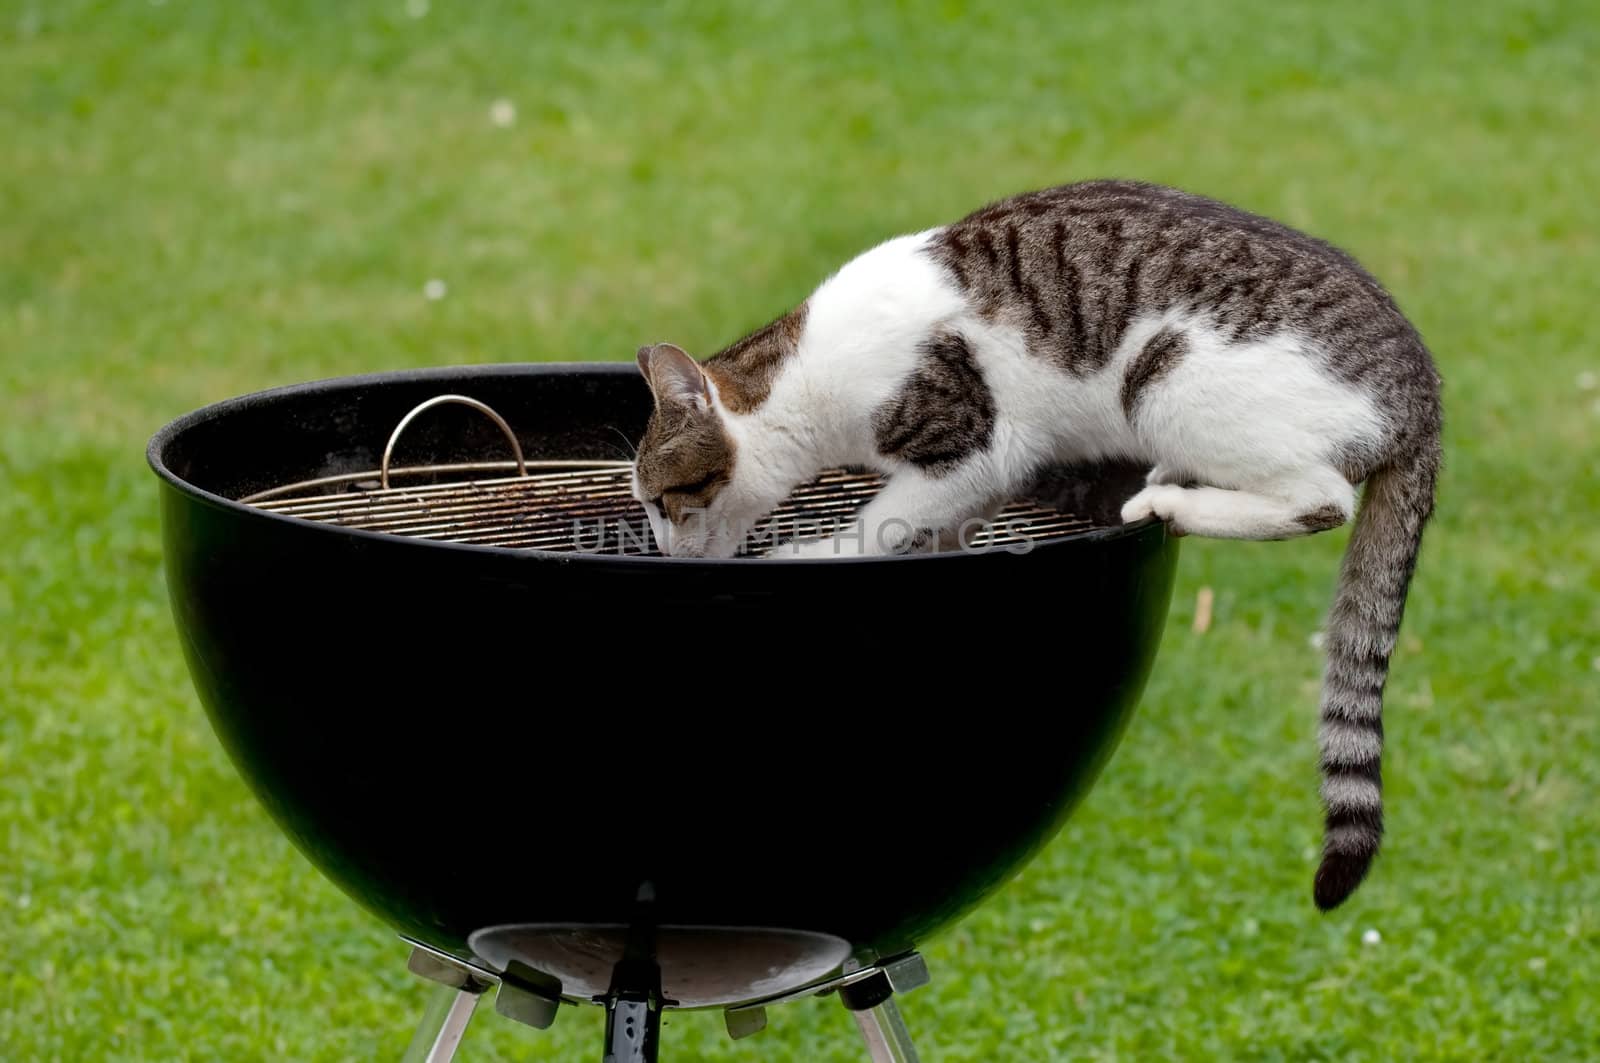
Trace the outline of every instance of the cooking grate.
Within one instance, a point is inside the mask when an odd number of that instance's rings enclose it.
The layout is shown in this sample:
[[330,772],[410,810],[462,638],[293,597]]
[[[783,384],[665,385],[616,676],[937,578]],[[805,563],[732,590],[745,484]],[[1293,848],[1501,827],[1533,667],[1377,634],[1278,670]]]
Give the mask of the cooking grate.
[[[375,476],[350,478],[342,494],[305,496],[288,489],[250,503],[264,510],[363,530],[450,542],[555,551],[650,555],[656,552],[643,508],[630,495],[630,466],[596,463],[567,471],[481,479],[416,487],[377,487]],[[875,475],[833,470],[797,490],[753,534],[745,553],[757,557],[783,541],[818,537],[839,523],[847,523],[856,510],[883,486]],[[1091,527],[1091,521],[1028,502],[1008,506],[992,524],[972,536],[972,548],[1023,547]],[[470,476],[478,466],[459,465],[448,468]],[[492,472],[500,463],[485,463]],[[327,490],[324,483],[310,489]]]
[[[378,470],[320,478],[272,488],[241,500],[262,510],[362,530],[447,542],[550,551],[658,556],[643,507],[631,496],[631,463],[615,461],[525,461],[509,427],[485,405],[460,396],[441,396],[415,409],[397,427]],[[443,402],[457,402],[479,409],[503,427],[517,460],[389,468],[389,459],[400,431],[423,409]],[[848,525],[855,511],[883,487],[883,479],[871,473],[831,470],[798,489],[753,531],[742,554],[761,557],[783,542],[816,538]],[[1022,549],[1091,528],[1094,522],[1026,499],[1006,507],[996,519],[970,535],[967,549]],[[405,486],[392,486],[391,478],[444,477],[447,482]]]

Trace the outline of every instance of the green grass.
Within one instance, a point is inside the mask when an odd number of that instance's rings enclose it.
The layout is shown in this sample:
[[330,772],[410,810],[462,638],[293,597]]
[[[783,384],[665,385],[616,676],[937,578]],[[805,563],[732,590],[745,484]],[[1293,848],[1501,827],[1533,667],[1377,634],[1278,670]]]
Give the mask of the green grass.
[[[1074,1059],[1584,1060],[1600,1057],[1600,408],[1593,300],[1600,268],[1600,35],[1591,4],[1548,2],[1014,4],[698,3],[574,4],[532,15],[446,0],[414,19],[405,4],[75,3],[0,1],[0,923],[0,1059],[395,1059],[424,998],[397,941],[312,872],[249,796],[210,734],[189,685],[166,609],[146,437],[169,418],[206,402],[273,385],[377,369],[501,360],[627,358],[641,341],[670,338],[701,354],[791,304],[851,252],[1020,189],[1102,174],[1166,180],[1272,214],[1345,244],[1387,280],[1430,340],[1447,380],[1448,468],[1388,696],[1390,843],[1373,879],[1344,910],[1323,918],[1308,898],[1318,826],[1314,745],[1318,629],[1346,532],[1275,545],[1186,541],[1174,613],[1144,707],[1097,790],[1050,849],[991,904],[926,949],[937,980],[904,1005],[930,1059]],[[726,1043],[714,1013],[671,1016],[668,1059],[857,1060],[861,1053],[838,1005],[813,1000],[781,1009],[758,1041]],[[542,1034],[481,1015],[461,1059],[595,1057],[599,1014],[589,1008]],[[1199,587],[1216,589],[1216,625],[1197,635],[1189,623]],[[514,126],[489,121],[496,98],[515,103]]]

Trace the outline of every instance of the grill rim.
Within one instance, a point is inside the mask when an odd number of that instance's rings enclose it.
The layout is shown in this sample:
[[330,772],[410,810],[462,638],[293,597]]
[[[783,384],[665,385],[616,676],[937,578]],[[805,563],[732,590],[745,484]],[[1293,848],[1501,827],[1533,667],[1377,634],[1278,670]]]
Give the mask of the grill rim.
[[[632,362],[560,362],[550,361],[432,367],[343,376],[269,388],[205,405],[168,422],[151,437],[146,448],[146,462],[169,489],[239,518],[272,521],[328,535],[330,541],[352,537],[417,548],[568,564],[637,565],[707,568],[763,566],[872,565],[968,561],[980,564],[983,558],[1011,556],[1003,549],[891,555],[847,555],[823,558],[779,557],[702,558],[574,552],[453,542],[368,531],[271,511],[206,490],[177,475],[166,463],[166,452],[184,433],[200,425],[283,400],[341,390],[355,394],[382,385],[438,381],[459,389],[464,379],[503,376],[599,374],[617,376],[636,376],[638,369]],[[1162,523],[1148,516],[1134,523],[1090,528],[1037,542],[1024,556],[1090,543],[1135,537]]]

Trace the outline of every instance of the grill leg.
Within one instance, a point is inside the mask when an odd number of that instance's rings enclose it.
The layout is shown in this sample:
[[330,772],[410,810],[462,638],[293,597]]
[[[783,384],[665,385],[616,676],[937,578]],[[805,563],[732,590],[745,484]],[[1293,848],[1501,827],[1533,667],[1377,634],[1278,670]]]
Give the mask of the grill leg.
[[609,998],[606,1003],[607,1012],[604,1063],[656,1063],[658,1056],[661,1017],[659,1008],[654,1000],[630,996]]
[[870,1059],[875,1063],[918,1063],[919,1058],[899,1010],[891,998],[875,1008],[853,1013],[868,1048]]
[[492,984],[481,973],[458,961],[420,946],[414,946],[408,961],[408,970],[435,984],[429,997],[423,1019],[403,1059],[403,1063],[449,1063],[466,1029],[480,996]]
[[403,1059],[403,1063],[448,1063],[452,1059],[475,1009],[481,993],[481,987],[460,988],[441,984],[432,989],[423,1019]]
[[919,1063],[919,1058],[904,1021],[893,999],[894,991],[887,976],[880,971],[876,976],[841,989],[840,997],[846,1008],[851,1011],[866,1043],[872,1063]]

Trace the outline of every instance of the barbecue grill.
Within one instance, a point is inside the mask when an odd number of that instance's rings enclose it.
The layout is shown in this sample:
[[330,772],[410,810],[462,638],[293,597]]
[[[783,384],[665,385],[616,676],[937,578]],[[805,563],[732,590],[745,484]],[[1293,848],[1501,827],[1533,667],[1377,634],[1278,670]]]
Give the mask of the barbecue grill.
[[927,979],[917,946],[982,904],[1053,837],[1110,756],[1147,679],[1169,602],[1178,545],[1157,521],[1122,527],[1114,516],[1140,470],[1053,471],[959,549],[913,556],[819,560],[756,556],[844,521],[882,484],[863,470],[831,470],[796,491],[733,560],[659,557],[628,487],[627,443],[641,435],[652,398],[632,365],[463,367],[345,378],[234,398],[177,419],[152,439],[172,608],[190,672],[218,737],[264,807],[317,869],[411,944],[410,970],[439,984],[408,1058],[446,1061],[487,989],[501,1014],[542,1028],[564,1003],[605,1006],[607,1060],[655,1060],[662,1008],[721,1008],[735,1037],[761,1029],[768,1006],[804,996],[835,995],[855,1013],[875,1060],[915,1058],[892,997]]

